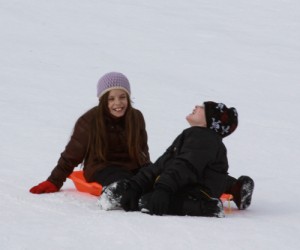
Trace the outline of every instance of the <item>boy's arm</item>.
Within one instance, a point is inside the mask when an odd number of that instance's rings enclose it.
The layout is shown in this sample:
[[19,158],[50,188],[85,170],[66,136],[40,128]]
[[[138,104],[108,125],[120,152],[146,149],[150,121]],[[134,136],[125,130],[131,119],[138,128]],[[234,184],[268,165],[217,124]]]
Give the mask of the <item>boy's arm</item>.
[[164,167],[164,170],[161,174],[159,178],[156,182],[155,187],[160,187],[170,191],[175,192],[182,187],[191,184],[195,184],[199,182],[203,176],[203,172],[206,167],[215,160],[218,151],[219,145],[219,141],[217,137],[209,131],[202,129],[196,129],[198,128],[190,130],[184,135],[181,148],[178,150],[180,151],[174,159],[168,162],[167,166]]

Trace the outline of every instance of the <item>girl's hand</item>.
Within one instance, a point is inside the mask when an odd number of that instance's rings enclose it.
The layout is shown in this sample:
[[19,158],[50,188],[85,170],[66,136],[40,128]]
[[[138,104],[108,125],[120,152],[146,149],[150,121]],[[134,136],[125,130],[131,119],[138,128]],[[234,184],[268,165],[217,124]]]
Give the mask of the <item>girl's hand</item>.
[[45,182],[42,182],[36,186],[32,187],[30,190],[30,192],[36,194],[49,193],[58,192],[59,190],[52,182],[48,181],[43,181]]

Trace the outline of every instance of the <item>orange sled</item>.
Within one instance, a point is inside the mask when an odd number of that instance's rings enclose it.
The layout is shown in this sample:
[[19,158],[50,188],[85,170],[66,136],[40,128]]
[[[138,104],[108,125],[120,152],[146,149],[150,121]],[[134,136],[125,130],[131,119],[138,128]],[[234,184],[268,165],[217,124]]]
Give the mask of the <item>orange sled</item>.
[[89,193],[96,196],[100,196],[102,191],[102,185],[98,184],[100,183],[95,182],[87,183],[83,175],[83,171],[74,171],[68,178],[72,180],[75,186],[78,191],[83,192]]
[[[102,191],[102,185],[101,185],[98,183],[94,182],[90,183],[86,182],[86,181],[83,175],[83,171],[74,171],[68,178],[72,180],[75,186],[78,191],[83,192],[89,193],[96,196],[100,196]],[[228,201],[228,204],[233,198],[234,197],[230,194],[224,194],[226,193],[222,194],[220,198],[223,202]]]
[[227,201],[231,201],[233,199],[233,195],[224,193],[225,194],[222,194],[220,198],[223,202]]

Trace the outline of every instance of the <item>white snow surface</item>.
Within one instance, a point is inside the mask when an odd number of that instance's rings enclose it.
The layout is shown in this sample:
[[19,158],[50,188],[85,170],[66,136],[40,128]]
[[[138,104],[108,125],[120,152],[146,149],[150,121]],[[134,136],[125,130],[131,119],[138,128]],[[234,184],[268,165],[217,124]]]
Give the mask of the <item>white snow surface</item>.
[[[299,159],[300,97],[300,1],[296,0],[119,0],[0,0],[0,28],[1,32],[0,81],[0,153],[0,250],[23,249],[89,249],[170,249],[174,250],[185,249],[300,249],[300,202],[299,195],[300,163]],[[195,105],[207,100],[219,101],[237,108],[239,115],[239,126],[236,132],[223,140],[227,147],[230,166],[230,174],[234,176],[249,175],[255,180],[255,189],[251,206],[246,211],[238,211],[233,203],[231,212],[223,219],[198,217],[152,216],[138,212],[104,211],[99,209],[96,197],[76,191],[72,182],[68,179],[59,193],[36,195],[30,193],[29,189],[48,177],[70,137],[75,122],[80,115],[97,104],[96,84],[101,75],[111,71],[119,71],[126,75],[131,83],[134,106],[142,111],[146,120],[151,158],[153,162],[183,129],[189,127],[184,117],[190,113]]]

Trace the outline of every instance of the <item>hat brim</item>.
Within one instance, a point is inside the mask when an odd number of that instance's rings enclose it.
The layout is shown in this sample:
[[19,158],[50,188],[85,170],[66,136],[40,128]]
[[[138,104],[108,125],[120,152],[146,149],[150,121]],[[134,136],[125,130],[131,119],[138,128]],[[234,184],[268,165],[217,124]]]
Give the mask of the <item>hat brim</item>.
[[111,87],[104,90],[106,91],[104,91],[99,95],[97,96],[99,100],[104,94],[105,94],[110,91],[115,89],[119,89],[125,91],[130,97],[130,94],[126,88],[118,86],[113,86],[115,87]]

